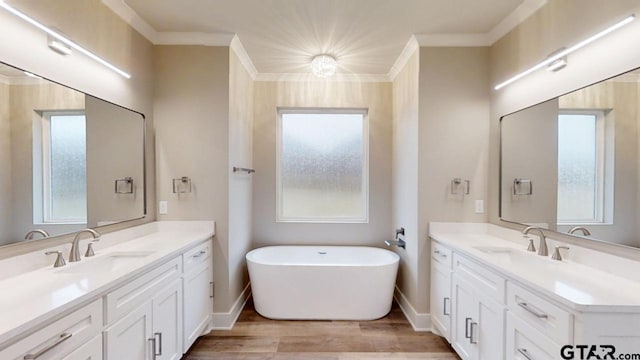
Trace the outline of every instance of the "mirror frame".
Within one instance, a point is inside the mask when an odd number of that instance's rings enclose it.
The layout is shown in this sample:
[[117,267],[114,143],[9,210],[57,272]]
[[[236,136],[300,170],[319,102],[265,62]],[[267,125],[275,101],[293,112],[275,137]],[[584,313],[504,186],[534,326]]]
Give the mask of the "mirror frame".
[[[22,71],[27,71],[47,81],[98,99],[107,103],[132,112],[141,116],[143,129],[142,150],[143,159],[142,164],[142,171],[143,177],[142,181],[143,187],[143,192],[142,196],[143,200],[143,212],[142,216],[120,221],[108,225],[96,226],[91,229],[100,229],[120,225],[127,222],[145,219],[148,215],[148,206],[147,202],[148,198],[147,193],[147,136],[147,119],[144,113],[125,107],[75,88],[61,83],[6,62],[0,60],[0,63]],[[48,237],[14,242],[2,245],[0,245],[0,249],[5,249],[11,247],[27,244],[38,243],[36,242],[67,236],[76,232],[63,232],[65,233],[55,234]]]
[[[498,185],[498,220],[506,223],[525,227],[529,225],[512,220],[508,220],[503,217],[503,208],[502,204],[503,196],[502,192],[503,182],[503,121],[505,117],[512,115],[539,105],[555,98],[559,98],[572,93],[595,85],[635,71],[640,70],[640,66],[611,76],[575,89],[563,93],[554,97],[547,99],[521,109],[516,110],[500,116],[499,121],[499,158],[498,174],[499,178]],[[622,250],[632,250],[640,253],[640,245],[636,247],[604,240],[605,239],[594,238],[576,234],[570,234],[548,229],[541,229],[546,232],[578,240],[585,240],[599,244],[616,247]]]

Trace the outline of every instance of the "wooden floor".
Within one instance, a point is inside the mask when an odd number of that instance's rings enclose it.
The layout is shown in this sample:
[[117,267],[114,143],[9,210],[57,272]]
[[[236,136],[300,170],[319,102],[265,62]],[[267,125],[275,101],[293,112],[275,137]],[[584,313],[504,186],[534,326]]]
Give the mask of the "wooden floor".
[[409,359],[452,360],[459,359],[444,339],[431,333],[414,331],[396,304],[389,315],[381,319],[372,321],[277,321],[264,318],[254,310],[253,303],[249,301],[232,330],[228,331],[214,331],[200,338],[182,360],[208,360],[212,359],[247,360],[267,359],[272,360],[352,360],[361,359],[392,360]]

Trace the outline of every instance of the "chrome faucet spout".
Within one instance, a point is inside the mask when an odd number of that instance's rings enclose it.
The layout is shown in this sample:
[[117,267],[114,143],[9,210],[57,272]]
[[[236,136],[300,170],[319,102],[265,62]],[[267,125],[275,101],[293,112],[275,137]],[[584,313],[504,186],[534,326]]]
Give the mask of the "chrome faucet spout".
[[36,230],[32,230],[27,233],[24,238],[25,240],[29,240],[33,239],[35,234],[39,234],[42,235],[43,238],[49,237],[50,236],[49,233],[42,229],[34,229]]
[[548,256],[548,247],[546,242],[546,238],[542,230],[539,228],[533,226],[529,226],[522,230],[522,234],[526,236],[530,233],[530,232],[535,231],[537,232],[540,239],[540,241],[538,251],[538,255],[543,256]]
[[82,234],[86,232],[90,234],[95,241],[99,241],[101,235],[96,231],[92,229],[85,229],[78,232],[73,239],[69,257],[69,262],[76,262],[81,260],[81,257],[79,249],[79,242]]
[[573,235],[574,233],[578,231],[582,232],[583,236],[589,236],[591,235],[590,231],[586,228],[582,226],[575,226],[568,231],[568,233]]
[[400,239],[401,240],[385,240],[385,244],[388,246],[396,246],[401,248],[406,249],[406,243],[404,240]]

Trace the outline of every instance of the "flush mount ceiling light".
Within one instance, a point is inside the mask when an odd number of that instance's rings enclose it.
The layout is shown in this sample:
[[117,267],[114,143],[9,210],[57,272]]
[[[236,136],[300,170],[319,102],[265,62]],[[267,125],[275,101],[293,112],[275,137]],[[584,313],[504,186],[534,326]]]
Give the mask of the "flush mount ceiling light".
[[333,56],[325,54],[321,54],[314,57],[311,64],[312,73],[316,76],[320,78],[326,78],[330,77],[335,74],[337,67],[337,61]]
[[129,74],[113,65],[74,42],[68,39],[54,30],[40,23],[32,18],[9,5],[4,0],[0,0],[0,7],[4,9],[46,33],[53,38],[59,41],[70,48],[74,49],[97,62],[114,71],[124,77],[128,79],[131,77]]
[[633,14],[623,20],[592,36],[576,44],[553,55],[536,65],[495,86],[494,89],[498,90],[548,65],[553,63],[558,60],[581,48],[606,35],[626,25],[635,20],[635,15]]

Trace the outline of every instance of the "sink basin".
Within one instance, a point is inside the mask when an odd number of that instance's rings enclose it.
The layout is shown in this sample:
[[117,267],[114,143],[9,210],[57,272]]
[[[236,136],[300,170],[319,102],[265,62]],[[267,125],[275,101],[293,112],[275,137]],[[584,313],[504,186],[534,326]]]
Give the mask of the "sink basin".
[[153,251],[124,251],[122,252],[115,252],[91,259],[84,259],[80,262],[69,266],[57,271],[58,273],[65,274],[90,273],[115,272],[133,263],[154,253]]
[[510,253],[516,251],[512,248],[507,247],[487,246],[478,246],[474,248],[482,252],[490,254],[495,253]]

